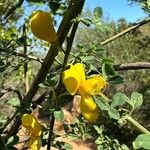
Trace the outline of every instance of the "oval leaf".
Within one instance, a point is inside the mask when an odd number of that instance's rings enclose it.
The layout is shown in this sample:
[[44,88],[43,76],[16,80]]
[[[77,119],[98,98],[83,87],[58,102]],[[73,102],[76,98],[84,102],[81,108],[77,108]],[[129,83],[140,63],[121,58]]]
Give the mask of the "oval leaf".
[[125,102],[130,100],[125,94],[121,93],[116,93],[113,97],[113,102],[112,100],[111,106],[114,107],[119,106],[124,104]]
[[133,143],[133,144],[134,149],[141,149],[139,148],[148,149],[149,150],[150,148],[150,135],[144,134],[142,134],[138,136]]

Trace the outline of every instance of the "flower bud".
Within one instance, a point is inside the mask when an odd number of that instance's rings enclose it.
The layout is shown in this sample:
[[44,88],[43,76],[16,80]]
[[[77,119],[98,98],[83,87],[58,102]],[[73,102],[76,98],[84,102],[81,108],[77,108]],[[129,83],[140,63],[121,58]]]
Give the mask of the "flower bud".
[[51,15],[49,13],[41,11],[42,10],[39,10],[35,12],[31,18],[31,30],[36,37],[43,40],[47,41],[51,43],[56,41],[57,40],[57,36],[53,25]]

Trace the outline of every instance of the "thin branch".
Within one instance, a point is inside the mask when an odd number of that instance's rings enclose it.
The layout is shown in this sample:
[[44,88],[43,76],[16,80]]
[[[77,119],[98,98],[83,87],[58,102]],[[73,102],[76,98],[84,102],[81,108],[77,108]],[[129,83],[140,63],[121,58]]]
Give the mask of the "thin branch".
[[148,62],[136,62],[138,63],[134,63],[122,64],[115,65],[113,66],[116,71],[132,70],[146,69],[150,69],[150,63]]
[[107,44],[117,39],[122,36],[135,29],[149,22],[150,22],[150,17],[147,18],[141,21],[135,25],[133,25],[133,26],[128,28],[123,31],[108,39],[102,42],[101,43],[102,46]]
[[12,51],[14,52],[8,52],[5,50],[1,48],[0,47],[0,52],[3,52],[7,54],[7,53],[11,54],[15,56],[17,56],[28,59],[29,60],[33,60],[38,62],[43,63],[43,59],[41,59],[37,57],[29,55],[23,54],[16,52]]
[[[29,89],[29,85],[28,72],[28,62],[25,61],[24,66],[24,82],[25,90],[25,94]],[[27,42],[26,38],[23,45],[24,51],[24,55],[27,55]],[[26,36],[26,24],[24,24],[23,27],[23,36]]]

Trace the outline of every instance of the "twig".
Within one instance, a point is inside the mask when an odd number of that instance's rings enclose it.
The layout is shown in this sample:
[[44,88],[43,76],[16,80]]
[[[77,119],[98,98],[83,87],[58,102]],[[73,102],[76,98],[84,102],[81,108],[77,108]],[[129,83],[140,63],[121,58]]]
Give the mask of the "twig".
[[116,71],[132,70],[146,69],[150,69],[150,63],[148,62],[136,62],[138,63],[134,63],[122,64],[115,65],[113,66]]
[[149,22],[150,21],[150,17],[147,18],[141,21],[135,25],[133,25],[133,26],[128,28],[123,31],[108,39],[102,42],[101,43],[102,46],[107,44],[113,41],[126,34],[132,30],[133,30]]
[[11,53],[12,55],[21,57],[25,58],[29,60],[33,60],[38,62],[43,63],[43,60],[37,57],[29,55],[23,54],[16,52],[12,51],[14,52],[10,52],[8,50],[8,52],[5,50],[1,48],[0,47],[0,51],[5,53],[9,53],[10,54]]
[[[25,89],[25,93],[29,90],[29,86],[28,73],[28,62],[25,61],[24,66],[24,83]],[[27,55],[27,42],[26,38],[23,45],[24,51],[24,55]],[[23,36],[26,36],[26,25],[24,22],[23,29]]]
[[50,150],[51,149],[51,145],[53,132],[54,124],[55,120],[54,116],[54,112],[52,112],[51,115],[50,127],[49,132],[48,141],[47,146],[47,150]]

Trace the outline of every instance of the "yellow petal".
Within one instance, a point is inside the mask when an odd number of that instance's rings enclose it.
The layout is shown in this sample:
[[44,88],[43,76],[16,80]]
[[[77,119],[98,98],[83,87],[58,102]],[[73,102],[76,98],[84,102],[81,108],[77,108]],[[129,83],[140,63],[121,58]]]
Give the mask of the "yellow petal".
[[99,95],[102,91],[102,89],[104,89],[106,85],[106,80],[101,76],[92,76],[92,77],[88,79],[80,85],[79,90],[78,90],[81,95]]
[[22,119],[22,125],[26,128],[30,135],[39,136],[41,135],[42,131],[41,125],[39,123],[35,117],[31,114],[25,114],[23,115],[21,121]]
[[32,150],[39,150],[41,148],[42,142],[40,137],[36,137],[32,136],[34,137],[31,136],[29,142],[28,143],[28,147]]
[[99,116],[100,112],[98,107],[93,100],[93,98],[91,97],[86,96],[88,97],[82,97],[80,104],[81,113],[85,119],[89,121],[90,122],[96,122]]
[[78,63],[79,64],[75,64],[73,67],[73,65],[69,65],[70,68],[64,71],[63,73],[63,77],[62,79],[65,86],[68,92],[72,95],[73,95],[77,92],[78,88],[82,81],[82,80],[86,80],[85,79],[84,69],[82,64]]
[[31,18],[31,29],[33,33],[37,38],[47,41],[51,43],[51,42],[55,42],[57,39],[57,37],[54,27],[52,23],[52,19],[50,14],[41,10],[39,10],[35,12]]
[[75,70],[77,71],[80,76],[82,81],[85,81],[86,80],[84,67],[82,63],[76,63],[74,66]]

